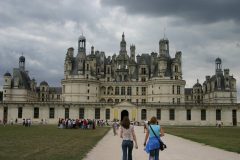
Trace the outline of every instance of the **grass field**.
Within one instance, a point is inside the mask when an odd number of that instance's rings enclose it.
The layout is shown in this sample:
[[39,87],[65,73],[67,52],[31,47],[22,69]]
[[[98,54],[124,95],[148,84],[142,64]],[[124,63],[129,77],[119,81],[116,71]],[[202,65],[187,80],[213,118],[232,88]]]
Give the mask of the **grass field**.
[[164,127],[165,132],[174,135],[188,139],[208,145],[223,149],[234,152],[240,153],[240,128],[238,127],[226,127],[222,128],[210,127]]
[[69,129],[59,129],[55,126],[51,125],[41,126],[33,126],[29,127],[17,126],[9,126],[3,127],[1,124],[0,129],[0,159],[3,160],[81,160],[91,148],[95,146],[98,141],[105,135],[110,128],[105,127],[103,128],[98,128],[95,130]]

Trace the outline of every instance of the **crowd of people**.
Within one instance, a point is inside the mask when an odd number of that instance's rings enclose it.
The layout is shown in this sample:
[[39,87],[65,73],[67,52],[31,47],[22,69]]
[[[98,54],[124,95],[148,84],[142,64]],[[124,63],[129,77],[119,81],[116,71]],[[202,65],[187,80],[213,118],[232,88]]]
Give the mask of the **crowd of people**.
[[71,128],[90,129],[95,129],[97,125],[98,126],[109,126],[109,124],[107,120],[106,121],[102,120],[82,119],[67,119],[59,118],[58,124],[58,128],[67,128],[67,129]]
[[23,119],[23,123],[22,121],[23,126],[28,127],[30,127],[32,125],[32,121],[29,117],[28,119]]

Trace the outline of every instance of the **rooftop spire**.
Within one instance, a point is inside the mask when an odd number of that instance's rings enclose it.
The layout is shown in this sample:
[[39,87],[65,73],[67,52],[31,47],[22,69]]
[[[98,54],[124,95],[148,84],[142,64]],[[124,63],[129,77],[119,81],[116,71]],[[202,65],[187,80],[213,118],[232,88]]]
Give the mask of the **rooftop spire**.
[[123,31],[122,38],[123,42],[125,40],[125,36]]

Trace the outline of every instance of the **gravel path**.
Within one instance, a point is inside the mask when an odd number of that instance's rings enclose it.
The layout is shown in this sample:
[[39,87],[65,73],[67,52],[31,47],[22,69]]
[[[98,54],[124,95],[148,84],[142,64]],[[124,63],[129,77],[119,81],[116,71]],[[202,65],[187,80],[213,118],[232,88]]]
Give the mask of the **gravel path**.
[[[160,153],[160,160],[240,160],[240,154],[235,153],[226,151],[194,142],[181,138],[167,134],[161,139],[166,143],[168,148]],[[111,129],[107,134],[87,155],[83,160],[121,160],[121,154],[122,156],[121,147],[121,140],[119,136],[120,135],[114,136]],[[133,149],[133,160],[148,160],[148,156],[144,150],[143,144],[144,138],[143,127],[136,126],[135,129],[139,147],[138,149]]]

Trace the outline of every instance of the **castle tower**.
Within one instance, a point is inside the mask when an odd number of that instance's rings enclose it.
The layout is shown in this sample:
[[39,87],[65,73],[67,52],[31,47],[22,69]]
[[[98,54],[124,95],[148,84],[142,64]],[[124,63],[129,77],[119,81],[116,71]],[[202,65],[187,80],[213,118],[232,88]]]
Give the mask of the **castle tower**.
[[161,39],[159,42],[159,53],[160,55],[164,55],[166,57],[170,57],[169,52],[169,40],[167,39]]
[[85,73],[85,69],[86,53],[86,38],[82,35],[81,35],[78,40],[78,53],[77,57],[78,63],[78,74],[83,74]]
[[11,87],[11,81],[12,77],[10,73],[8,72],[7,71],[4,75],[4,84],[3,88],[6,89],[12,88]]
[[19,69],[23,71],[25,71],[25,57],[23,56],[22,55],[19,59]]
[[91,49],[91,55],[94,55],[94,46],[92,46]]
[[133,61],[135,61],[135,48],[136,50],[135,45],[131,45],[130,48],[130,59]]
[[78,40],[78,51],[79,53],[83,53],[86,54],[86,38],[82,35],[81,35]]
[[216,75],[222,74],[222,68],[221,59],[219,58],[218,57],[215,61]]
[[124,53],[122,54],[127,53],[126,48],[126,44],[124,32],[123,31],[122,37],[122,41],[120,43],[120,54],[121,54]]

